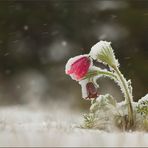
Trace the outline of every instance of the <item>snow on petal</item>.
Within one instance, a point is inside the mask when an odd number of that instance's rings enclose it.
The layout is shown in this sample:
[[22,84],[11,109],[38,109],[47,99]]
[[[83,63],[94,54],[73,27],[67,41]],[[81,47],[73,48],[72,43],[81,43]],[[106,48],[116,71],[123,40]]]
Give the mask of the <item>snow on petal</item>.
[[79,81],[83,79],[87,73],[89,69],[92,65],[92,61],[91,58],[87,55],[80,55],[69,59],[65,67],[65,73],[71,76],[72,78],[73,79],[77,81]]
[[82,98],[90,100],[91,99],[96,99],[98,96],[98,90],[96,86],[92,81],[91,83],[88,79],[84,79],[84,80],[79,81],[79,83],[81,86],[82,94]]

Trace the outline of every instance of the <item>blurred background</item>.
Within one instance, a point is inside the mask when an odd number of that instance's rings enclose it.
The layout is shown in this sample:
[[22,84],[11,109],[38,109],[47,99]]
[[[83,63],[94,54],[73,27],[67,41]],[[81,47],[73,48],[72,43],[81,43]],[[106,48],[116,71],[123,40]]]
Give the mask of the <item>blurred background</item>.
[[[49,107],[50,105],[63,103],[70,108],[77,109],[85,109],[89,106],[89,102],[81,99],[81,89],[78,83],[72,80],[69,76],[65,75],[65,65],[68,59],[79,54],[89,53],[91,47],[100,40],[104,40],[111,41],[117,58],[118,58],[121,66],[120,69],[127,79],[131,79],[132,81],[134,100],[136,101],[146,94],[148,91],[148,0],[66,0],[16,0],[1,0],[0,3],[0,106],[19,105],[17,104],[25,105],[44,106]],[[109,93],[116,97],[119,102],[123,99],[121,92],[114,82],[108,79],[99,79],[100,89],[100,94]]]

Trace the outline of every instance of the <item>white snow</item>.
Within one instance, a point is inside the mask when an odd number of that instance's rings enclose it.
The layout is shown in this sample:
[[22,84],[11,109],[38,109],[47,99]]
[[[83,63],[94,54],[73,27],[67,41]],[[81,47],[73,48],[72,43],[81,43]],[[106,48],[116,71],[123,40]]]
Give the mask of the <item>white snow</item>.
[[138,132],[130,132],[118,133],[120,132],[109,133],[99,130],[81,129],[76,126],[80,124],[82,117],[82,112],[78,112],[76,113],[61,107],[54,111],[51,107],[49,110],[37,109],[33,109],[26,107],[21,107],[18,106],[14,107],[0,107],[0,147],[8,146],[6,147],[15,146],[13,147],[20,146],[26,147],[29,146],[41,146],[39,147],[48,146],[65,146],[63,147],[70,146],[82,146],[86,147],[91,146],[118,146],[116,147],[123,146],[148,146],[148,133]]

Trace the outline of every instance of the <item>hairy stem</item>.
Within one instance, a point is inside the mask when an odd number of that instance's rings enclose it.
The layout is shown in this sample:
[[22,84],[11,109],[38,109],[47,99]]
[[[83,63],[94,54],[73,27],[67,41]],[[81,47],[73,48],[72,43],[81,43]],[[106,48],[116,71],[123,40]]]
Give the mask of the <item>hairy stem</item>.
[[101,75],[107,76],[111,78],[117,79],[116,75],[111,72],[107,71],[98,71],[98,74],[103,74]]
[[113,67],[119,78],[118,78],[120,82],[121,83],[119,84],[123,86],[120,86],[124,93],[126,102],[127,102],[128,108],[128,115],[129,127],[132,127],[134,123],[133,110],[133,108],[131,103],[132,99],[133,101],[132,96],[129,91],[127,82],[126,81],[126,80],[122,74],[119,70],[118,67]]
[[108,77],[112,79],[117,80],[117,76],[113,73],[108,71],[102,70],[97,70],[99,71],[96,70],[94,71],[92,71],[88,73],[84,79],[89,78],[94,78],[92,77],[100,75]]

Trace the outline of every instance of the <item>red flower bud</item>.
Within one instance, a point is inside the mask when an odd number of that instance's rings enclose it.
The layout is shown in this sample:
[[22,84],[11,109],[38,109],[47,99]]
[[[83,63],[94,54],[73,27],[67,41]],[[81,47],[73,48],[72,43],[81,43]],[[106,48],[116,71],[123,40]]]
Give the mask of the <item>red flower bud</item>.
[[87,73],[89,69],[89,66],[90,68],[92,62],[90,58],[89,58],[87,54],[87,56],[85,55],[79,55],[81,56],[77,56],[73,58],[72,58],[67,62],[66,67],[66,74],[70,75],[73,79],[79,81],[83,79]]

